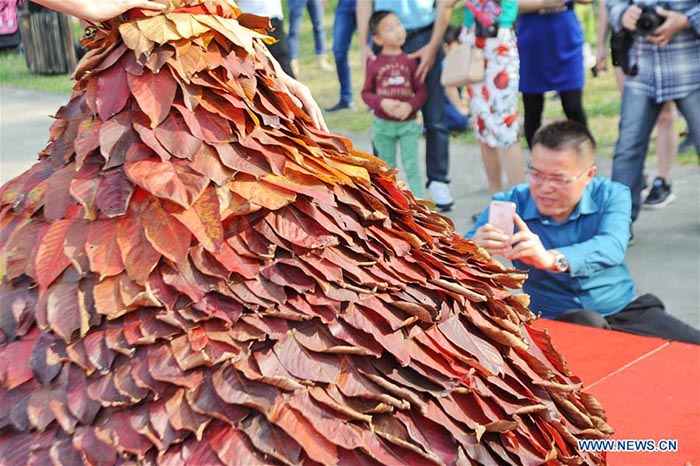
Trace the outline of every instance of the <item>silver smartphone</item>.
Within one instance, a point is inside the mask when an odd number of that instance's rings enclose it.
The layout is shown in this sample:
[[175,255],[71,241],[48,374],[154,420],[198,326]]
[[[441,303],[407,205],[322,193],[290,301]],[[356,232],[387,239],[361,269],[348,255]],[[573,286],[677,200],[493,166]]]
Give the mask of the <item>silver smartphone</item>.
[[488,223],[501,229],[503,233],[509,236],[512,236],[514,232],[514,215],[516,211],[516,203],[505,201],[491,201],[489,209],[489,216]]

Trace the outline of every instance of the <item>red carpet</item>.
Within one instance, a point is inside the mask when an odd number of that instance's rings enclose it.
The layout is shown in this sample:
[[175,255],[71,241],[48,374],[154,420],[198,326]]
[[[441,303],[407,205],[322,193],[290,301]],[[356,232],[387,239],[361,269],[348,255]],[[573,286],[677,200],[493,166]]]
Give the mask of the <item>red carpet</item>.
[[700,346],[667,341],[541,319],[534,325],[539,329],[548,329],[555,346],[563,355],[573,373],[581,378],[588,392],[596,396],[606,409],[609,424],[615,429],[614,439],[627,439],[678,440],[677,452],[609,452],[608,463],[614,466],[643,466],[688,465],[700,466]]

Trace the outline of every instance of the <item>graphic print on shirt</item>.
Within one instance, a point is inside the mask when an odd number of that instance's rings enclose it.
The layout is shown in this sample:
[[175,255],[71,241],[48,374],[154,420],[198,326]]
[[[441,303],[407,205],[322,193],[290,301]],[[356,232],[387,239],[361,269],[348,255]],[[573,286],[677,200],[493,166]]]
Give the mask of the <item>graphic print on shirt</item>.
[[396,62],[390,62],[381,67],[377,74],[376,83],[376,94],[382,97],[401,100],[405,101],[411,99],[414,95],[412,83],[410,78],[412,74],[410,67],[406,63]]

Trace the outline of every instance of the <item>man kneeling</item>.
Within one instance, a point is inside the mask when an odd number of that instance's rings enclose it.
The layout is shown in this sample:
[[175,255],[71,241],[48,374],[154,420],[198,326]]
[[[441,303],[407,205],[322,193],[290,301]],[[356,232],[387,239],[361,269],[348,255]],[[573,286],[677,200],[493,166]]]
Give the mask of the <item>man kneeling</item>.
[[488,223],[488,208],[479,218],[467,235],[493,255],[500,255],[513,261],[515,267],[529,270],[529,277],[522,288],[531,296],[531,309],[546,318],[643,335],[700,344],[700,331],[666,313],[662,302],[652,294],[639,295],[625,263],[625,254],[628,244],[630,228],[631,197],[628,187],[605,178],[595,177],[597,168],[594,161],[595,143],[590,133],[581,124],[563,120],[541,128],[534,136],[529,174],[529,183],[515,186],[511,191],[495,195],[493,200],[508,201],[517,204],[514,219],[517,232],[510,237],[497,227]]

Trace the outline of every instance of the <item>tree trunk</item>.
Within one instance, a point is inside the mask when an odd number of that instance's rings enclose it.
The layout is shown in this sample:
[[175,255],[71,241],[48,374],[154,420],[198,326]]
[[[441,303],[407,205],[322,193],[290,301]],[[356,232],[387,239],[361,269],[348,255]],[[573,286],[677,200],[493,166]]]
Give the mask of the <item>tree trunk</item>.
[[77,63],[74,46],[71,20],[69,16],[50,10],[36,12],[22,12],[20,19],[20,25],[26,60],[28,68],[33,72],[39,74],[64,74],[72,72]]

